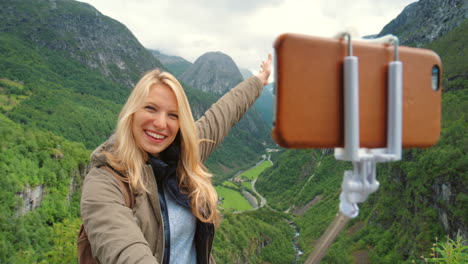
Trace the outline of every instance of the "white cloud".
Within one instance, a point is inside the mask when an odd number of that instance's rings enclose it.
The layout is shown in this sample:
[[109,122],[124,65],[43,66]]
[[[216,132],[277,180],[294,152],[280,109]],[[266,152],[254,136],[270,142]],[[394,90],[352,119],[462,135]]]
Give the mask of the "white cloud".
[[168,54],[181,56],[192,62],[207,51],[220,51],[231,56],[239,67],[246,68],[252,71],[256,71],[261,61],[266,58],[266,54],[274,52],[272,46],[275,38],[283,32],[293,32],[319,36],[331,36],[352,26],[362,35],[378,34],[382,28],[393,19],[409,4],[416,0],[278,0],[188,0],[80,0],[94,6],[102,13],[115,19],[126,25],[145,47],[159,50]]

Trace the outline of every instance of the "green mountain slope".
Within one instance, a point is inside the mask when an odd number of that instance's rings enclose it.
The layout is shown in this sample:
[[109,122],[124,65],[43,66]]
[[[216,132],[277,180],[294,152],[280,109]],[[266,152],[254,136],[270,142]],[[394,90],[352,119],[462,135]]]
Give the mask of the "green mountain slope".
[[[434,41],[426,46],[428,48],[436,51],[442,59],[443,63],[443,69],[444,73],[443,80],[443,86],[444,92],[466,89],[468,84],[467,61],[468,48],[466,44],[468,41],[467,27],[468,29],[468,19],[464,19],[461,25],[445,35],[441,38]],[[447,115],[443,117],[447,119]]]
[[270,83],[263,89],[262,93],[255,103],[254,105],[256,109],[260,114],[262,118],[266,123],[270,129],[272,128],[273,124],[273,113],[274,109],[273,105],[275,104],[274,99],[275,101],[275,97],[273,93],[273,89],[274,84]]
[[97,71],[111,80],[129,88],[133,86],[143,72],[156,67],[161,67],[161,63],[151,55],[149,51],[145,49],[125,26],[117,21],[101,14],[95,8],[88,4],[70,0],[56,0],[52,1],[44,0],[27,1],[3,0],[0,12],[0,31],[12,34],[23,40],[36,46],[46,48],[65,57],[71,58],[88,68]]
[[273,212],[269,210],[259,209],[261,210],[248,212],[241,214],[232,214],[226,215],[215,237],[213,253],[214,257],[218,263],[292,263],[294,259],[294,251],[291,245],[293,237],[293,232],[288,222],[281,213]]
[[83,142],[89,148],[96,146],[110,135],[115,123],[116,115],[119,109],[119,104],[128,92],[126,88],[119,86],[103,77],[101,75],[48,50],[33,46],[7,33],[0,33],[0,48],[2,52],[0,59],[0,78],[6,78],[23,82],[30,95],[24,100],[10,108],[2,108],[4,113],[13,120],[19,123],[51,131],[58,135],[63,136],[71,140]]
[[[28,127],[16,124],[0,113],[0,175],[7,175],[0,183],[0,263],[34,263],[38,260],[49,258],[49,250],[53,256],[60,251],[53,252],[53,241],[58,234],[54,235],[54,228],[65,220],[78,219],[79,215],[79,186],[88,161],[89,153],[82,144],[70,142],[49,132],[45,132],[32,127]],[[77,223],[63,228],[76,237]],[[33,195],[34,191],[46,195],[42,197]],[[68,260],[73,255],[61,260]],[[64,232],[59,236],[66,236]]]
[[167,55],[157,50],[150,50],[153,56],[157,58],[168,70],[170,72],[175,76],[177,77],[179,76],[193,64],[181,57],[177,56]]

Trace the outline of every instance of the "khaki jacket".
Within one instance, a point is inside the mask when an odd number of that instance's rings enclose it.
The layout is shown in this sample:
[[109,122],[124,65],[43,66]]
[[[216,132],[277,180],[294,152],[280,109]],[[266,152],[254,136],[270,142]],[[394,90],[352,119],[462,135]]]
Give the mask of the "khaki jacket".
[[[164,248],[164,234],[161,211],[158,195],[156,181],[152,169],[146,163],[143,168],[145,183],[149,193],[142,190],[133,190],[135,197],[135,205],[132,210],[126,206],[123,192],[116,178],[106,170],[100,167],[108,164],[102,150],[112,151],[115,139],[114,135],[91,154],[91,169],[84,181],[81,202],[81,214],[85,230],[88,236],[93,254],[103,263],[122,263],[129,264],[133,263],[148,264],[162,263]],[[259,96],[263,85],[257,77],[251,77],[237,86],[221,98],[196,122],[199,138],[212,140],[215,142],[200,142],[200,158],[203,163],[213,151],[223,140],[230,130],[241,118]],[[203,259],[210,260],[214,229],[200,248],[205,248],[205,252],[196,252],[206,254]],[[197,223],[197,232],[201,229]],[[197,248],[200,241],[196,240]]]

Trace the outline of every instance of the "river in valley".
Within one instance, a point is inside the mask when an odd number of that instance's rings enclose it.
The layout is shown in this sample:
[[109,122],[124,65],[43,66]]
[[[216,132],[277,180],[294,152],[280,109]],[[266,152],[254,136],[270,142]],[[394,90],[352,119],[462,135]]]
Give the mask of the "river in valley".
[[303,255],[303,251],[300,249],[299,244],[299,237],[300,235],[299,230],[297,226],[293,221],[289,222],[290,226],[293,228],[294,232],[294,234],[292,242],[293,245],[292,246],[294,250],[294,259],[293,264],[295,264],[299,263],[299,258]]

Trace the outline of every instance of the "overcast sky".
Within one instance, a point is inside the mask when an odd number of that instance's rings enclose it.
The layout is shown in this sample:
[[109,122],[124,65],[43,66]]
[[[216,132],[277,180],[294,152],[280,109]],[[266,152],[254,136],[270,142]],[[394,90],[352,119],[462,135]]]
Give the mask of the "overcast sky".
[[192,62],[205,53],[211,51],[220,51],[231,56],[239,67],[248,69],[255,73],[267,53],[273,53],[272,44],[277,36],[286,32],[302,33],[310,35],[330,37],[350,27],[355,28],[361,36],[379,33],[382,28],[393,19],[408,5],[417,0],[79,0],[91,4],[102,13],[117,20],[127,26],[141,43],[147,48],[159,50],[163,53],[180,56]]

